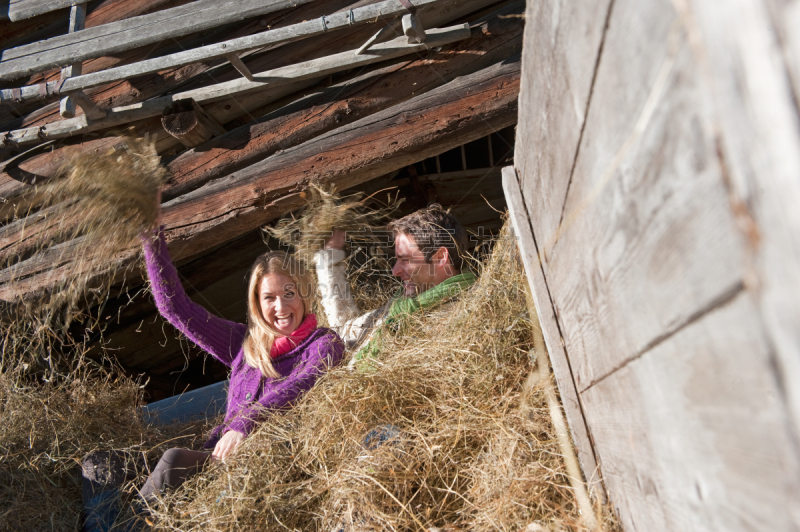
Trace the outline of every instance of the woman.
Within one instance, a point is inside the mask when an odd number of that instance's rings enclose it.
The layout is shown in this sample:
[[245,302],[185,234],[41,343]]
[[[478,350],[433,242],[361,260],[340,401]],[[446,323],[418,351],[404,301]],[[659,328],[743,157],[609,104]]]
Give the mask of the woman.
[[[156,306],[163,317],[209,354],[231,368],[226,414],[223,423],[214,429],[201,450],[171,449],[165,453],[139,492],[146,503],[167,487],[175,488],[201,469],[210,460],[224,459],[240,444],[269,411],[286,406],[306,392],[327,369],[341,361],[344,345],[336,333],[329,329],[319,328],[311,308],[316,289],[309,271],[285,252],[268,252],[257,259],[252,267],[247,295],[248,325],[240,324],[214,316],[187,296],[181,285],[169,255],[163,233],[160,229],[157,236],[143,238],[145,261]],[[115,519],[112,500],[116,498],[116,489],[133,475],[120,454],[96,452],[89,455],[83,462],[83,495],[87,515],[86,530],[106,530]]]

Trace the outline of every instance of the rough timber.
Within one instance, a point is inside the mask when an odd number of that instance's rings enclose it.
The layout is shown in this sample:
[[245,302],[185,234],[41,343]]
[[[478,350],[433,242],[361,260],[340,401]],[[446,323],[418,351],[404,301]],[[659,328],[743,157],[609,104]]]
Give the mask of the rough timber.
[[787,28],[797,17],[796,5],[757,0],[667,2],[627,0],[595,3],[586,8],[558,0],[528,3],[516,155],[509,203],[524,211],[521,239],[536,251],[524,254],[538,306],[547,308],[542,326],[587,477],[594,458],[625,530],[695,531],[800,530],[795,504],[800,493],[800,304],[800,210],[800,115],[798,111],[797,40]]

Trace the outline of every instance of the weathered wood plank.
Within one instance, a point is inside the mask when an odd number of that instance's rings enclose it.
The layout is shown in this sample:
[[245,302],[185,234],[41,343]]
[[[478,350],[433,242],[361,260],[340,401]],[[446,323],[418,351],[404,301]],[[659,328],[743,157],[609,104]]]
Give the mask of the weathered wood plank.
[[710,104],[717,127],[718,155],[725,170],[731,208],[747,245],[746,282],[758,303],[771,346],[775,353],[779,378],[792,413],[795,433],[800,442],[800,298],[800,189],[800,118],[798,114],[800,71],[800,43],[796,23],[800,18],[800,4],[776,1],[739,0],[719,6],[709,1],[697,0],[690,3],[690,14],[699,32],[695,37],[708,62],[704,65],[710,77]]
[[717,304],[720,298],[743,282],[745,253],[730,207],[707,111],[701,104],[704,100],[703,85],[697,77],[697,61],[670,4],[653,1],[644,6],[636,0],[616,0],[605,42],[614,43],[601,58],[582,142],[566,205],[561,234],[553,249],[546,274],[579,391],[600,380]]
[[193,99],[199,103],[209,103],[255,91],[264,91],[309,79],[319,78],[333,73],[390,59],[444,45],[470,37],[470,32],[468,24],[441,29],[428,30],[429,39],[423,44],[408,44],[403,36],[374,46],[366,53],[357,56],[349,51],[301,63],[254,74],[254,81],[240,78],[226,82],[156,98],[138,104],[108,109],[106,119],[91,120],[85,114],[72,119],[50,123],[43,126],[8,132],[0,140],[0,146],[21,146],[41,143],[47,140],[62,138],[115,127],[159,115],[172,102],[183,99]]
[[796,30],[800,25],[800,4],[791,0],[769,0],[767,4],[770,9],[771,23],[775,29],[777,41],[790,77],[794,99],[800,103],[800,34]]
[[604,490],[600,479],[600,473],[594,452],[570,365],[553,309],[551,299],[538,255],[537,244],[516,172],[513,167],[504,167],[502,181],[509,213],[509,218],[512,223],[532,295],[534,299],[548,353],[572,436],[584,477],[594,495],[605,500]]
[[[523,12],[525,2],[518,2],[499,10],[484,21],[475,22],[470,39],[447,46],[425,57],[388,66],[313,94],[260,119],[214,139],[197,149],[185,152],[167,163],[170,177],[161,195],[165,201],[181,195],[209,181],[259,161],[281,149],[302,143],[316,136],[401,102],[417,94],[426,92],[459,76],[470,74],[521,50],[522,21],[507,15]],[[48,214],[50,209],[0,227],[0,265],[27,258],[35,251],[35,243],[50,234],[53,238],[70,226],[69,222],[59,220]],[[437,190],[447,187],[448,182],[458,183],[463,178],[473,176],[483,177],[487,170],[471,170],[466,172],[453,172],[436,176]],[[472,192],[493,199],[502,196],[498,171],[497,187],[486,186]],[[468,207],[458,207],[459,212],[468,213]],[[0,187],[0,197],[10,194]],[[482,211],[474,214],[479,217],[490,213]],[[483,181],[488,185],[493,180],[488,178]],[[463,197],[465,189],[459,188]]]
[[513,123],[519,75],[519,61],[508,60],[506,64],[498,65],[458,79],[399,105],[325,134],[309,142],[286,150],[238,172],[211,182],[166,204],[164,219],[174,230],[173,235],[181,240],[191,238],[201,242],[199,235],[213,239],[223,237],[227,228],[256,227],[261,223],[262,209],[273,201],[291,201],[291,195],[299,183],[306,183],[311,179],[333,180],[342,187],[352,186],[478,138]]
[[[0,23],[0,50],[65,34],[66,26],[63,14],[54,12],[49,14],[15,23]],[[87,14],[85,25],[87,28],[121,20],[134,16],[153,12],[167,5],[173,7],[191,0],[137,0],[133,2],[126,0],[104,0],[98,5],[93,5]],[[0,129],[5,130],[29,126],[59,111],[56,106],[49,104],[42,107],[42,101],[30,101],[25,103],[11,103],[0,106]],[[117,84],[113,87],[104,87],[90,90],[87,94],[97,96],[106,108],[133,102],[124,100],[126,92],[141,91],[141,99],[153,96],[148,92],[155,83],[168,82],[171,77],[166,71],[163,79],[147,80],[138,80],[135,88],[128,83]],[[145,58],[147,53],[159,54],[177,51],[169,48],[176,47],[176,41],[169,41],[144,50],[140,49],[90,60],[83,62],[83,72],[87,73],[107,68],[133,60]],[[34,85],[44,81],[54,80],[58,74],[55,69],[30,76],[28,83]],[[198,46],[195,42],[201,35],[195,35],[188,38],[181,38],[181,44],[188,47]],[[214,38],[217,29],[203,32],[202,36]],[[114,103],[122,97],[123,101]],[[242,25],[243,29],[250,25]]]
[[38,15],[69,7],[75,4],[75,0],[9,0],[8,15],[11,21],[15,22]]
[[796,503],[800,494],[800,465],[780,387],[774,378],[772,348],[759,319],[760,311],[746,292],[741,290],[731,301],[698,320],[582,394],[588,419],[603,466],[604,479],[626,531],[700,532],[740,532],[756,530],[795,531],[799,529]]
[[603,38],[607,15],[612,6],[610,0],[587,3],[578,3],[565,0],[528,2],[526,12],[524,63],[532,67],[524,69],[520,97],[522,106],[528,110],[520,116],[515,154],[515,165],[519,172],[521,186],[546,269],[549,251],[556,238],[573,164],[575,160]]
[[[347,188],[484,136],[514,123],[516,119],[520,59],[516,57],[471,75],[459,78],[441,87],[275,155],[240,171],[210,183],[164,205],[163,220],[166,225],[173,257],[177,260],[191,258],[258,227],[271,220],[302,205],[303,200],[299,193],[312,180],[318,179]],[[0,272],[2,280],[19,279],[13,286],[6,285],[0,289],[0,298],[8,300],[42,291],[67,275],[76,273],[77,266],[72,260],[81,242],[73,241]],[[109,265],[129,264],[136,252],[132,251]]]
[[318,135],[347,124],[439,86],[459,76],[470,74],[518,52],[521,47],[521,21],[505,15],[519,13],[519,3],[500,10],[484,22],[476,22],[470,38],[444,48],[425,57],[389,66],[356,79],[332,86],[324,91],[313,94],[266,116],[257,122],[243,126],[209,142],[200,149],[185,152],[169,163],[170,177],[169,188],[164,194],[165,199],[182,194],[204,183],[258,161],[281,149],[302,143]]
[[197,0],[192,3],[87,29],[79,33],[65,35],[6,50],[0,56],[0,79],[14,79],[54,67],[62,67],[74,62],[113,54],[167,39],[179,37],[203,30],[307,3],[312,0]]
[[[195,161],[198,166],[170,167],[171,171],[181,174],[191,173],[201,183],[247,165],[281,148],[304,141],[318,134],[364,116],[377,100],[380,104],[375,110],[381,109],[446,82],[458,75],[475,71],[519,51],[520,20],[512,16],[518,6],[497,10],[497,16],[487,15],[487,22],[477,21],[473,37],[459,45],[452,45],[416,58],[412,61],[394,64],[356,78],[352,83],[344,82],[285,109],[277,114],[294,114],[285,121],[268,121],[264,123],[274,128],[293,132],[282,142],[270,128],[259,128],[259,119],[217,141],[190,156],[189,161]],[[303,90],[314,81],[306,81],[261,93],[257,92],[207,105],[205,110],[222,124],[227,124],[236,119],[249,123],[253,116],[261,117],[274,110],[272,102],[279,98]],[[294,62],[299,59],[329,55],[332,50],[346,50],[358,45],[359,32],[340,32],[316,39],[290,44],[253,59],[249,64],[267,66],[271,63]],[[26,162],[25,169],[45,177],[51,176],[73,150],[89,153],[100,153],[116,142],[116,138],[86,140],[77,146],[43,153]],[[0,218],[30,209],[32,197],[21,195],[30,187],[0,172]],[[453,5],[441,6],[437,3],[426,15],[428,22],[444,25],[486,5],[487,0],[469,0]],[[169,149],[176,144],[173,138],[160,133],[161,127],[157,120],[149,119],[143,123],[134,123],[136,135],[156,135],[158,150]],[[220,81],[226,80],[225,73],[214,72],[214,78]],[[348,105],[333,102],[345,98],[352,100]],[[363,103],[365,112],[358,113]],[[304,107],[312,105],[316,108],[310,110]]]
[[[312,20],[247,36],[163,56],[70,78],[61,85],[61,92],[81,90],[113,82],[213,59],[224,58],[258,48],[317,35],[333,30],[352,27],[374,22],[380,17],[386,17],[405,12],[405,8],[395,0],[387,0],[381,3],[352,9],[352,18],[351,11],[326,15],[325,30],[319,20]],[[24,99],[40,99],[38,86],[20,87],[20,97]],[[0,94],[0,102],[13,100],[11,89],[1,89]],[[419,0],[419,9],[429,8],[436,2],[442,4],[444,0]],[[46,90],[49,95],[54,94],[59,82],[52,81],[47,83]]]
[[[85,29],[87,3],[73,4],[70,10],[68,33],[72,33]],[[62,69],[61,74],[61,79],[66,79],[71,77],[80,75],[82,72],[82,62],[76,62]],[[1,96],[0,101],[2,101]]]

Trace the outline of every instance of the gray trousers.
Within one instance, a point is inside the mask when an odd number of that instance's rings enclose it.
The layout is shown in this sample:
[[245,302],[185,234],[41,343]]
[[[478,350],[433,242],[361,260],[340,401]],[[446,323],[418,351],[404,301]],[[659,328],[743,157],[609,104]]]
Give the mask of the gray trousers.
[[[111,527],[119,514],[118,500],[119,490],[125,482],[133,480],[138,472],[143,469],[144,462],[140,457],[129,453],[110,451],[95,451],[86,456],[82,462],[82,497],[86,519],[84,530],[91,531],[105,531]],[[211,456],[209,452],[197,451],[179,448],[174,448],[165,452],[139,491],[142,502],[150,502],[165,489],[178,487],[187,479],[202,470]]]

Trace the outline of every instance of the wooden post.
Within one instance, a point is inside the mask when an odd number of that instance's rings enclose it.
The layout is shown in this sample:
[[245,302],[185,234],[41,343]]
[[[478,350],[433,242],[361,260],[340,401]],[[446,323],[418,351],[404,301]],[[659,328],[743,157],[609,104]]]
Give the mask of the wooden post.
[[[68,32],[72,33],[83,30],[85,26],[86,10],[86,3],[71,6]],[[64,118],[71,118],[75,117],[78,104],[77,100],[68,95],[60,101],[60,115]],[[82,62],[77,62],[61,69],[61,80],[76,76],[80,76],[82,72]]]
[[62,99],[60,103],[60,113],[63,118],[73,118],[76,114],[77,107],[81,107],[88,120],[101,120],[107,116],[107,112],[97,107],[95,103],[82,91],[77,91]]
[[[85,25],[86,11],[87,3],[72,5],[70,12],[69,26],[68,33],[73,33],[84,29]],[[82,75],[82,63],[80,61],[61,69],[61,78],[64,79],[71,77]]]
[[409,44],[414,44],[421,43],[426,41],[426,34],[418,15],[416,14],[407,14],[402,17],[402,23],[403,33],[407,36]]
[[191,98],[177,101],[165,108],[162,114],[162,124],[165,130],[187,147],[194,147],[208,140],[213,136],[225,133],[225,129],[198,104]]
[[255,80],[251,72],[246,66],[238,55],[237,53],[226,54],[226,57],[234,68],[247,79],[251,81],[255,81]]

